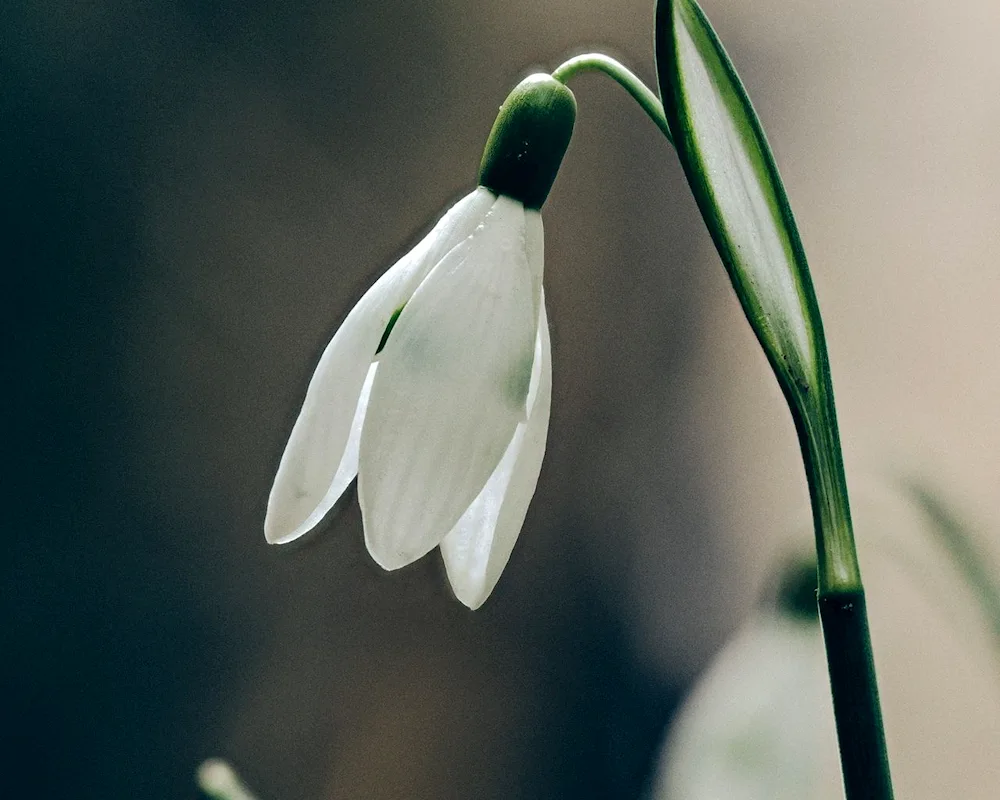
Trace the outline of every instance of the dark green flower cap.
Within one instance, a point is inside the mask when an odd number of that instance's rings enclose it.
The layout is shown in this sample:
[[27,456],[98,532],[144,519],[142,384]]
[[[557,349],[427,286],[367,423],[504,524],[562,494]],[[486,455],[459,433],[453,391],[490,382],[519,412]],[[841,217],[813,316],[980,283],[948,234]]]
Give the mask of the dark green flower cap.
[[501,107],[485,148],[479,174],[479,184],[496,194],[502,194],[522,202],[526,208],[540,209],[549,193],[571,138],[576,116],[576,100],[568,87],[546,74],[540,73],[529,76],[514,88]]

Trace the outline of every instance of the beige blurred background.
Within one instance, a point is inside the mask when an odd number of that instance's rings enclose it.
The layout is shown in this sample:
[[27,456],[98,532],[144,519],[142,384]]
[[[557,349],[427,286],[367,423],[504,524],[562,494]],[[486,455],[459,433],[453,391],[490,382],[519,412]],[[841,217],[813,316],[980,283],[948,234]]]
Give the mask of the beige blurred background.
[[[15,268],[14,385],[11,551],[4,582],[9,633],[7,756],[41,796],[188,796],[194,765],[211,754],[229,757],[264,798],[640,797],[664,728],[684,689],[746,616],[780,553],[809,541],[807,499],[792,425],[666,143],[621,91],[595,75],[573,82],[580,109],[576,134],[546,209],[546,286],[553,336],[554,394],[549,450],[521,540],[493,598],[475,615],[451,599],[437,555],[387,576],[366,555],[354,499],[317,537],[297,548],[267,548],[261,528],[268,488],[317,355],[353,302],[453,200],[470,188],[496,108],[521,76],[593,46],[612,52],[653,82],[650,2],[425,2],[77,3],[12,3],[5,12],[3,135],[9,142],[9,263]],[[899,797],[992,799],[1000,782],[1000,677],[974,615],[961,624],[872,541],[883,535],[918,536],[920,524],[893,487],[893,475],[916,473],[936,483],[974,522],[995,555],[1000,549],[998,322],[1000,63],[1000,5],[974,0],[954,8],[927,0],[825,3],[705,1],[768,130],[799,223],[826,323],[849,477],[853,487]]]

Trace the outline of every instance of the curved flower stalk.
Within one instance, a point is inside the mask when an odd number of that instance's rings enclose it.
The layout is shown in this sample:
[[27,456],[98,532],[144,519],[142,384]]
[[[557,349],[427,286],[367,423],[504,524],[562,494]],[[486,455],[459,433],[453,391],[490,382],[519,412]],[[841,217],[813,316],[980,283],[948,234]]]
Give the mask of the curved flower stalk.
[[366,544],[373,559],[387,571],[403,567],[440,545],[455,596],[474,609],[491,593],[512,551],[537,482],[546,443],[551,393],[550,345],[542,286],[543,229],[540,211],[571,135],[576,108],[571,92],[548,76],[538,74],[523,81],[505,102],[487,144],[478,188],[452,206],[418,245],[389,269],[353,308],[325,350],[313,376],[271,489],[265,523],[266,540],[278,544],[293,541],[319,524],[357,475]]

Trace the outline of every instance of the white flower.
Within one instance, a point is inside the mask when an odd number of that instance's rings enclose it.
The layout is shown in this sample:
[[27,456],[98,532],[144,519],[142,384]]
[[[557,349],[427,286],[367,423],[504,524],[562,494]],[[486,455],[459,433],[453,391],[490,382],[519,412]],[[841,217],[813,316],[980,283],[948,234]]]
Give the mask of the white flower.
[[546,442],[551,396],[550,344],[542,289],[543,231],[540,213],[515,200],[480,187],[456,203],[415,248],[384,274],[351,311],[321,356],[279,467],[268,503],[264,534],[270,543],[290,542],[317,526],[356,476],[367,546],[372,558],[386,570],[401,568],[440,545],[449,578],[457,597],[472,609],[484,603],[511,554],[536,485]]
[[822,759],[836,752],[836,739],[819,621],[781,612],[759,612],[718,655],[695,688],[673,724],[662,754],[652,797],[656,800],[791,800],[817,796],[817,787],[830,768]]

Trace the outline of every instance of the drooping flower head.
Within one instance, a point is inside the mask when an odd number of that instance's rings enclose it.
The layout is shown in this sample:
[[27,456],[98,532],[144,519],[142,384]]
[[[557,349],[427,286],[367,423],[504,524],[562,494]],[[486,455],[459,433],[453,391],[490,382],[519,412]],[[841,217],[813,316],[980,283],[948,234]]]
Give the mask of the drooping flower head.
[[270,543],[288,543],[317,526],[357,475],[366,544],[374,560],[388,571],[407,565],[440,545],[451,584],[460,601],[475,609],[492,591],[516,541],[537,482],[546,441],[551,393],[550,346],[542,286],[543,232],[540,212],[569,142],[575,118],[575,99],[565,86],[546,75],[532,75],[515,88],[502,107],[484,152],[477,189],[457,202],[410,252],[384,273],[347,316],[322,355],[280,463],[268,503],[264,534]]

